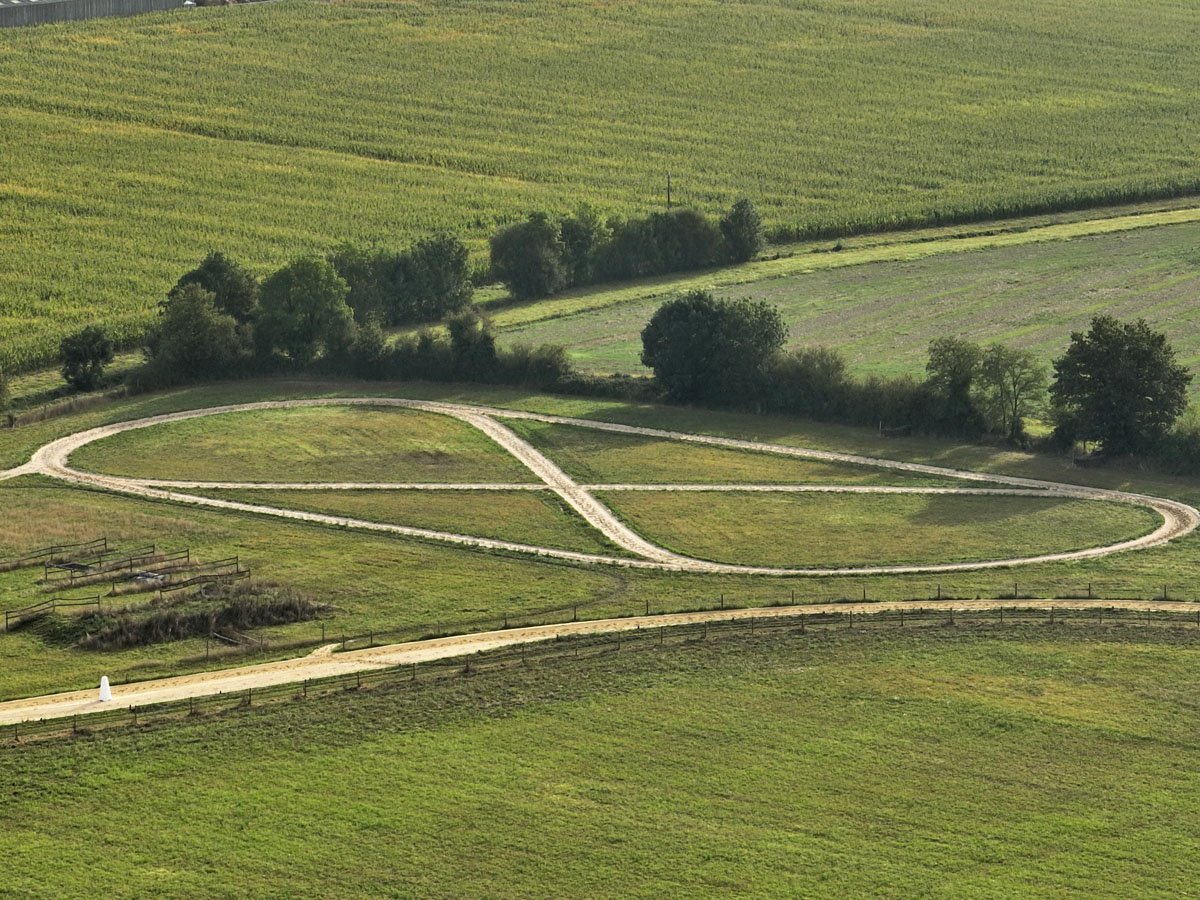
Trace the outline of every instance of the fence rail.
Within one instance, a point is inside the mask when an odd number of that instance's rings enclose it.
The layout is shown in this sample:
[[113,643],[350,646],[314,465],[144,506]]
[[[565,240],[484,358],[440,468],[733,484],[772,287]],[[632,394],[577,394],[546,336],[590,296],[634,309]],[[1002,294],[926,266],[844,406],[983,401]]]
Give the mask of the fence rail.
[[74,608],[95,606],[96,610],[100,611],[102,607],[102,599],[99,594],[91,597],[81,598],[51,598],[21,609],[4,611],[5,631],[10,631],[14,625],[20,625],[53,613],[62,608]]
[[66,582],[71,586],[77,582],[119,571],[152,561],[157,557],[155,545],[148,546],[129,551],[117,558],[106,555],[96,554],[92,563],[85,563],[81,560],[66,563],[48,562],[44,564],[43,584],[52,585],[51,589],[62,589],[53,586]]
[[66,561],[77,558],[97,555],[101,553],[109,552],[107,537],[103,536],[94,540],[71,544],[51,545],[12,560],[0,562],[0,571],[5,571],[34,566],[55,560]]
[[329,695],[380,688],[419,688],[432,682],[518,667],[681,648],[706,641],[781,632],[801,636],[835,630],[876,630],[886,628],[1037,625],[1052,626],[1120,625],[1134,627],[1162,627],[1200,632],[1200,609],[1193,613],[1129,610],[1118,608],[1073,609],[1068,607],[1030,608],[1013,607],[967,611],[933,607],[865,613],[848,612],[806,613],[798,606],[794,614],[762,619],[734,618],[688,624],[656,626],[594,635],[565,636],[475,654],[330,677],[166,703],[133,706],[67,719],[41,720],[8,726],[0,739],[15,740],[61,736],[115,727],[141,726],[207,714],[216,714],[269,702],[295,702]]

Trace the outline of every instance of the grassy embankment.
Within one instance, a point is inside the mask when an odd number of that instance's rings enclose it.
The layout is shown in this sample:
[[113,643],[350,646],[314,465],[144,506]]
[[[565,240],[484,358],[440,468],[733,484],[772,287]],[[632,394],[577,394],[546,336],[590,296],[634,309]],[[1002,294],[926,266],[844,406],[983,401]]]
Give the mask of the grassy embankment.
[[1200,798],[1200,754],[1194,727],[1200,648],[1192,631],[995,626],[744,636],[381,689],[89,737],[0,748],[6,788],[0,819],[7,888],[24,896],[225,896],[236,872],[237,893],[286,896],[316,892],[346,897],[398,894],[525,896],[534,893],[640,896],[738,891],[781,896],[1003,896],[1018,894],[1171,897],[1187,894],[1200,876],[1193,817]]
[[142,332],[163,292],[210,247],[219,247],[262,269],[345,239],[393,244],[443,228],[466,236],[477,249],[493,228],[534,208],[566,210],[584,200],[625,215],[662,205],[666,173],[672,172],[676,199],[714,214],[742,194],[758,201],[768,225],[826,230],[870,229],[1052,209],[1193,190],[1200,177],[1194,153],[1198,75],[1189,8],[1167,1],[1045,6],[1011,0],[983,6],[962,0],[736,5],[680,0],[605,6],[542,0],[503,5],[455,2],[325,4],[295,1],[258,7],[204,10],[13,31],[0,58],[0,149],[6,164],[0,199],[0,236],[10,250],[0,262],[0,365],[24,369],[49,358],[61,334],[99,320],[125,340]]

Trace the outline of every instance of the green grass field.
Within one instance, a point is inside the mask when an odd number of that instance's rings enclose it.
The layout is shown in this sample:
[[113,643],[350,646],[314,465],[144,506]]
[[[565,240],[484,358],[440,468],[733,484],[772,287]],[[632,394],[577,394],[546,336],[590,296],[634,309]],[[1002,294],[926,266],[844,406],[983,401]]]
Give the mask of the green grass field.
[[505,540],[553,548],[611,555],[626,555],[585,522],[556,495],[550,492],[510,491],[313,491],[220,490],[197,492],[203,495],[286,509],[302,510],[356,518],[376,522],[410,526]]
[[821,566],[957,562],[1012,557],[1078,549],[1112,543],[1152,531],[1162,521],[1149,510],[1115,504],[1022,497],[988,496],[793,494],[602,492],[596,494],[640,533],[678,553],[721,562],[778,566]]
[[394,244],[440,228],[462,233],[476,248],[496,225],[539,207],[565,211],[583,200],[626,215],[662,205],[666,174],[672,173],[676,200],[714,213],[742,194],[757,200],[769,226],[878,229],[961,216],[984,216],[1192,189],[1200,178],[1195,156],[1197,79],[1190,7],[1170,0],[1035,4],[1014,0],[980,6],[966,0],[726,4],[693,0],[606,5],[540,0],[517,2],[286,2],[12,31],[0,53],[0,224],[7,252],[0,266],[0,320],[6,333],[0,364],[23,369],[48,359],[62,333],[100,319],[124,340],[141,333],[163,291],[213,246],[263,268],[346,239]]
[[[1085,329],[1091,317],[1102,312],[1122,318],[1143,317],[1167,334],[1182,360],[1200,375],[1200,224],[1190,223],[1054,241],[990,247],[967,253],[944,253],[918,258],[825,267],[844,254],[822,254],[810,271],[773,278],[767,268],[756,281],[711,286],[720,297],[764,299],[779,308],[790,328],[789,347],[826,345],[843,352],[855,374],[922,375],[930,339],[949,334],[980,342],[1000,341],[1033,350],[1047,362],[1063,353],[1071,331]],[[674,282],[663,280],[650,287],[594,291],[577,298],[577,310],[524,307],[496,316],[503,343],[563,343],[581,369],[599,372],[646,372],[640,363],[640,332],[667,295],[705,283],[683,278]]]
[[335,481],[364,482],[527,482],[534,479],[527,469],[471,426],[445,416],[400,409],[342,408],[285,409],[226,414],[160,425],[115,435],[80,449],[70,460],[81,469],[132,477],[216,481],[303,482]]
[[609,433],[586,428],[517,420],[505,423],[536,447],[546,453],[571,476],[582,483],[687,484],[759,483],[766,484],[810,483],[815,484],[937,485],[964,486],[964,481],[916,475],[865,466],[781,457],[744,451],[715,448],[664,439]]
[[[81,490],[34,477],[0,483],[0,560],[45,545],[107,535],[116,546],[190,547],[202,560],[238,555],[256,578],[287,584],[337,608],[330,630],[352,634],[430,624],[447,628],[481,619],[580,604],[579,615],[589,617],[716,606],[721,596],[728,606],[819,601],[866,595],[874,599],[921,599],[935,596],[991,597],[1010,592],[1048,597],[1085,594],[1090,584],[1098,597],[1199,596],[1195,573],[1200,565],[1200,538],[1194,535],[1165,547],[1086,562],[1043,564],[1009,571],[956,573],[947,575],[796,579],[671,574],[576,566],[245,514],[231,514]],[[918,438],[884,439],[871,430],[809,423],[783,417],[746,415],[454,385],[273,380],[213,385],[145,395],[0,433],[0,466],[15,465],[52,438],[110,421],[219,404],[311,396],[396,396],[460,401],[814,447],[988,471],[1142,491],[1200,504],[1196,480],[1168,478],[1117,468],[1076,470],[1059,458]],[[0,635],[0,699],[92,686],[101,668],[118,682],[204,668],[202,642],[189,641],[103,655],[78,651],[35,629]],[[34,582],[41,570],[0,573],[0,609],[24,607],[44,596]],[[602,439],[598,445],[614,474],[665,451],[614,448]],[[275,643],[319,638],[319,625],[308,623],[263,631]],[[237,415],[195,420],[196,424],[239,423]],[[246,419],[246,440],[262,440],[262,430]],[[440,523],[453,524],[453,509],[446,507]],[[468,514],[461,520],[465,531],[476,521]],[[587,449],[575,442],[577,458]]]
[[228,895],[475,896],[585,895],[595,897],[738,894],[770,896],[1185,896],[1200,878],[1194,823],[1200,788],[1195,722],[1200,650],[1194,631],[995,626],[746,636],[408,685],[81,738],[0,748],[6,800],[0,807],[0,849],[6,860],[5,888],[21,896],[191,897]]

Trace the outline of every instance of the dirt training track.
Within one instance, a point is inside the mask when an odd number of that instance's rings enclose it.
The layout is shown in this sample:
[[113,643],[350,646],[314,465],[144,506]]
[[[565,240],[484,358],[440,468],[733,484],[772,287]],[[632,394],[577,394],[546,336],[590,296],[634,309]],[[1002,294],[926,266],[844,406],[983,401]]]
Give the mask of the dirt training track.
[[[875,575],[951,572],[1093,558],[1158,546],[1191,533],[1200,525],[1200,511],[1177,501],[1134,493],[795,447],[448,402],[382,398],[354,398],[257,402],[185,411],[111,424],[61,438],[38,449],[28,464],[0,473],[0,480],[32,474],[129,495],[205,507],[274,516],[292,520],[387,533],[475,548],[551,558],[575,563],[695,573],[784,576]],[[69,455],[85,445],[122,432],[201,417],[237,412],[319,406],[398,407],[448,416],[475,427],[530,470],[540,481],[532,485],[488,484],[454,485],[458,489],[479,491],[520,489],[551,490],[606,538],[631,555],[627,557],[569,551],[501,540],[200,496],[185,491],[209,488],[292,488],[295,484],[173,481],[119,477],[76,470],[70,466]],[[720,489],[759,492],[799,492],[1023,496],[1115,502],[1145,507],[1157,513],[1163,522],[1149,534],[1109,545],[1033,556],[954,563],[797,568],[727,564],[685,556],[654,544],[622,522],[592,491],[603,490],[695,491]],[[581,485],[541,452],[504,425],[500,419],[527,420],[781,456],[863,466],[969,482],[971,487],[907,487],[846,485]],[[445,484],[329,483],[304,486],[328,490],[371,489],[447,489]]]
[[113,700],[100,703],[95,690],[69,692],[0,703],[0,726],[67,717],[238,692],[440,660],[562,637],[593,635],[704,623],[788,618],[835,613],[868,614],[907,610],[973,611],[1007,609],[1107,610],[1114,609],[1194,613],[1200,606],[1184,601],[1036,600],[971,600],[967,601],[906,601],[749,608],[604,619],[525,627],[425,640],[339,653],[330,652],[336,645],[327,646],[309,656],[217,671],[138,682],[113,687]]

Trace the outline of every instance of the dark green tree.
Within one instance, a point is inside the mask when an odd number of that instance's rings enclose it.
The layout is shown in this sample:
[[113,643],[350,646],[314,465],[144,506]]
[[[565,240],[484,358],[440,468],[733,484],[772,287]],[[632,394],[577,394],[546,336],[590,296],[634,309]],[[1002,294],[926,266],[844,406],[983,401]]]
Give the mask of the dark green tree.
[[1125,323],[1105,314],[1093,319],[1087,333],[1073,332],[1066,353],[1054,363],[1055,378],[1049,390],[1055,403],[1060,436],[1099,441],[1107,452],[1118,454],[1141,452],[1152,449],[1162,440],[1186,406],[1186,392],[1192,376],[1178,362],[1164,334],[1151,329],[1143,319]]
[[688,271],[716,265],[721,261],[722,249],[722,239],[718,227],[701,213],[687,208],[681,208],[664,212],[652,213],[649,218],[663,272]]
[[739,404],[759,400],[767,381],[770,364],[785,342],[788,331],[777,309],[764,302],[746,300],[716,300],[708,292],[696,291],[667,302],[658,309],[642,332],[642,363],[654,370],[656,380],[672,398],[685,401],[704,400]]
[[931,341],[928,353],[926,385],[931,399],[933,424],[938,428],[957,433],[978,434],[985,430],[985,422],[975,403],[975,385],[983,355],[981,348],[973,343],[956,337],[943,337]]
[[392,321],[396,323],[436,321],[469,305],[473,294],[468,249],[457,237],[443,234],[420,240],[397,259],[393,289],[394,296]]
[[159,318],[148,334],[146,348],[151,368],[159,380],[165,382],[217,377],[226,374],[243,352],[237,320],[217,307],[214,295],[193,282],[173,290],[165,302],[160,305]]
[[181,288],[189,284],[196,284],[214,296],[214,304],[218,310],[233,317],[238,324],[244,325],[253,320],[259,299],[259,285],[256,276],[244,267],[220,252],[211,251],[198,267],[180,278],[175,287]]
[[528,221],[507,227],[490,238],[490,260],[493,273],[519,299],[534,299],[548,296],[568,285],[568,275],[564,246],[561,240],[559,225],[544,214],[537,213],[530,216]]
[[104,368],[114,357],[114,345],[102,327],[88,326],[81,330],[62,339],[59,350],[62,374],[66,382],[76,390],[87,391],[95,389],[102,381]]
[[729,257],[735,263],[745,262],[753,258],[764,247],[764,240],[761,219],[754,205],[750,200],[743,198],[736,201],[730,210],[720,221],[720,228]]
[[300,364],[307,364],[323,353],[343,348],[353,339],[353,315],[345,300],[350,288],[329,262],[318,257],[303,257],[288,264],[269,277],[262,285],[259,320],[256,335],[261,350],[283,352]]
[[486,379],[496,372],[498,357],[494,337],[487,322],[472,311],[466,310],[449,317],[446,321],[456,377],[472,380]]
[[1021,441],[1025,436],[1024,419],[1040,411],[1045,401],[1048,377],[1047,369],[1032,352],[994,343],[983,350],[977,376],[980,394],[979,405],[985,417],[989,431],[1001,433],[1014,441]]
[[559,221],[560,239],[563,246],[564,260],[570,284],[579,285],[591,283],[594,276],[595,251],[611,237],[611,231],[597,209],[585,203],[573,215],[564,217]]
[[343,243],[334,248],[326,257],[338,274],[348,285],[347,304],[352,309],[356,322],[363,324],[373,321],[381,323],[392,322],[394,318],[391,306],[390,287],[393,258],[379,250],[350,243]]

